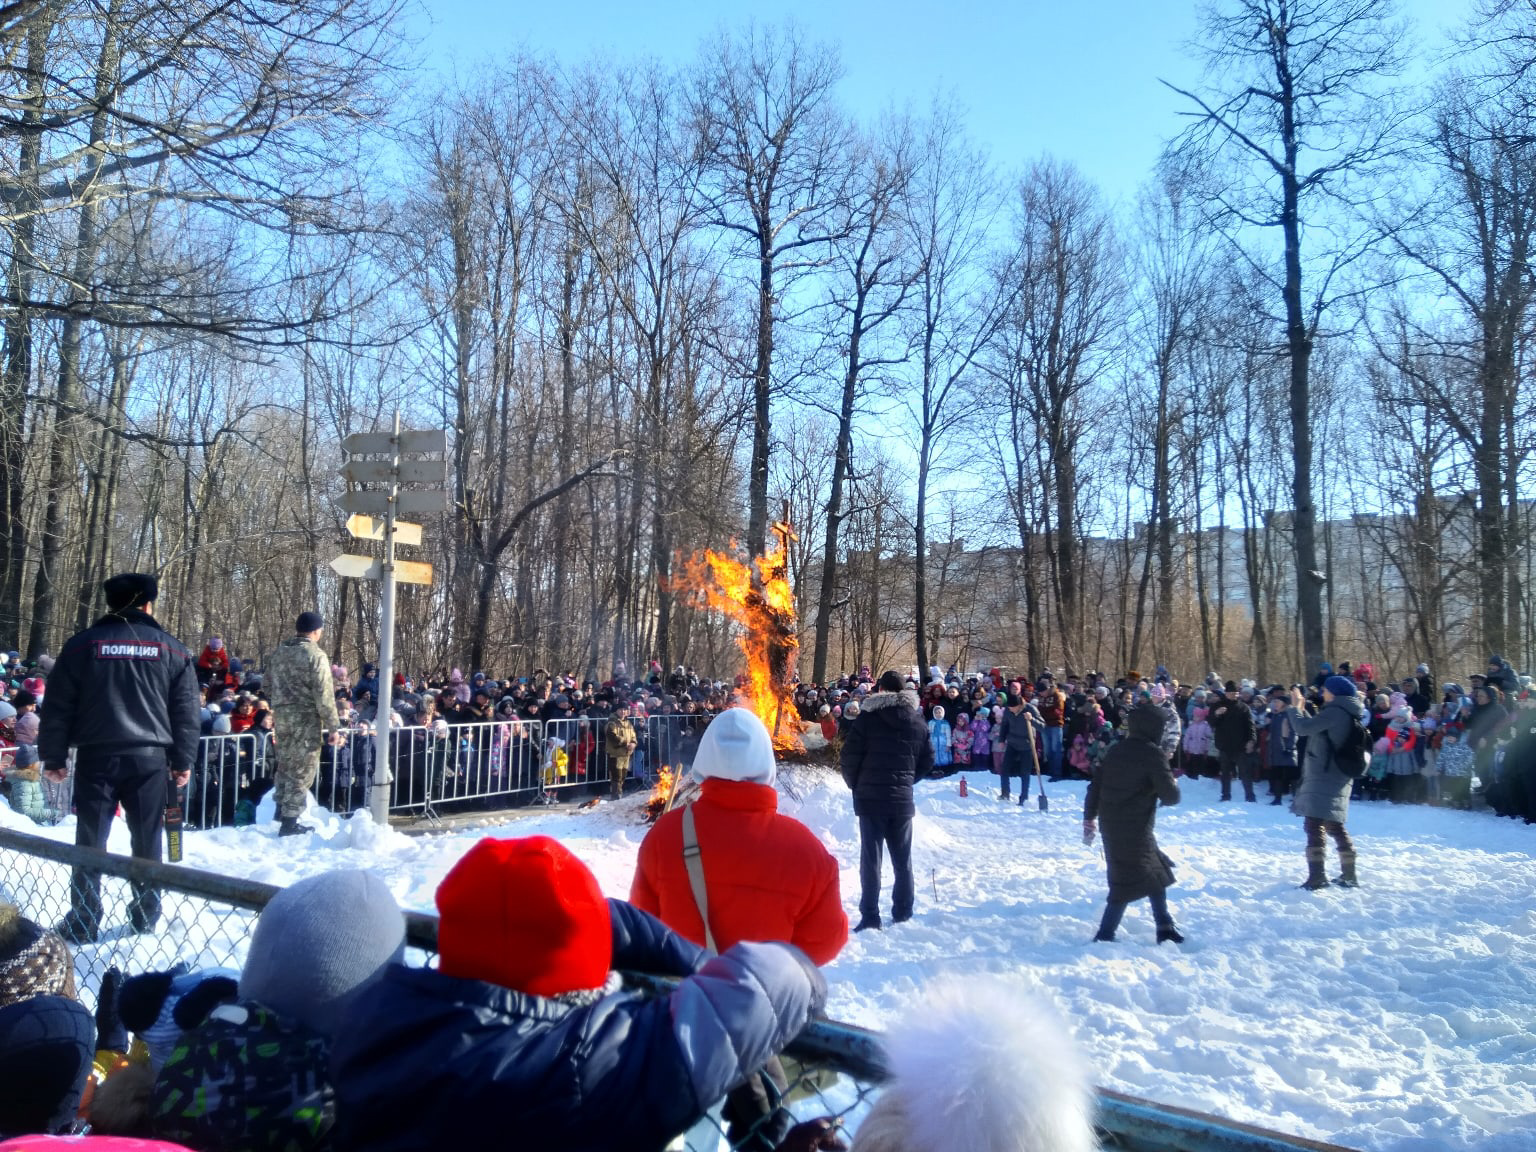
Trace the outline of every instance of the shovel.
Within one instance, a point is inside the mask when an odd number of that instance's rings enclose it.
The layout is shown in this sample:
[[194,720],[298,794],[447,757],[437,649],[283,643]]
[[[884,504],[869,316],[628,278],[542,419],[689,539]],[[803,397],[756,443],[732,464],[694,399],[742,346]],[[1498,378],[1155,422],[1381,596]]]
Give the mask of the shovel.
[[1040,767],[1039,756],[1037,752],[1036,756],[1035,773],[1038,790],[1038,795],[1037,799],[1038,807],[1041,812],[1047,812],[1049,808],[1048,798],[1045,793],[1043,787],[1043,778]]

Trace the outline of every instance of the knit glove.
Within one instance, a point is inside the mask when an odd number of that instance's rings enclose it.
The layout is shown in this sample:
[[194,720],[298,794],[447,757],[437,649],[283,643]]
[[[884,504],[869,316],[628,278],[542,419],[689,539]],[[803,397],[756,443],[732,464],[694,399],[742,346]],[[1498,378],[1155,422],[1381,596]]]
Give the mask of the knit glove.
[[1088,845],[1093,844],[1096,836],[1096,821],[1089,819],[1085,819],[1083,823],[1083,844]]

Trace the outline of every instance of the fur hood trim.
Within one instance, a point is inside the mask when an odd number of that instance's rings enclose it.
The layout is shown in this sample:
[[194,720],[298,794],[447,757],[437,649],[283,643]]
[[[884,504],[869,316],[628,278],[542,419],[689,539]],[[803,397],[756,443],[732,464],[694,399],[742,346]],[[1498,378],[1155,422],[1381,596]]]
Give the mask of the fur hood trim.
[[898,693],[884,692],[874,693],[866,697],[861,706],[861,715],[884,709],[894,708],[900,705],[904,705],[915,712],[921,708],[917,694],[913,689],[906,689]]
[[946,1152],[950,1149],[985,1149],[989,1152],[1090,1152],[1097,1147],[1093,1126],[1094,1104],[1088,1069],[1064,1023],[1048,1003],[1014,981],[993,977],[941,980],[926,990],[921,1003],[890,1030],[886,1044],[892,1080],[859,1132],[877,1136],[883,1127],[895,1138],[874,1144],[903,1152]]

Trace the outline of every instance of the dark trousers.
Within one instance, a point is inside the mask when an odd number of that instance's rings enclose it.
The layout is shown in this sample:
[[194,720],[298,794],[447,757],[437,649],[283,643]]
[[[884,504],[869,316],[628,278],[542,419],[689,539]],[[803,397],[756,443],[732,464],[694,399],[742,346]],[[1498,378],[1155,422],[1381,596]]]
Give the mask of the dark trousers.
[[[78,846],[105,849],[117,804],[122,805],[130,833],[132,854],[135,858],[159,862],[162,858],[162,832],[169,780],[165,753],[144,753],[91,758],[81,754],[77,760],[74,783]],[[71,905],[76,918],[93,927],[101,925],[100,873],[76,867],[72,875]],[[136,931],[153,927],[159,915],[160,897],[159,891],[134,881],[130,917]]]
[[912,816],[859,816],[861,851],[860,864],[861,898],[859,908],[861,916],[865,921],[880,922],[879,902],[884,848],[889,847],[894,873],[894,884],[892,914],[895,921],[902,921],[912,916],[915,898],[915,886],[911,862]]
[[1240,776],[1245,795],[1245,800],[1252,801],[1256,799],[1253,783],[1253,770],[1249,767],[1246,753],[1231,754],[1219,752],[1219,775],[1221,786],[1221,800],[1228,800],[1232,799],[1232,783],[1234,776]]
[[1027,760],[1024,750],[1008,747],[1004,753],[1001,781],[1001,795],[1005,798],[1010,798],[1010,777],[1017,776],[1020,780],[1020,799],[1028,797],[1030,790],[1030,782],[1034,767],[1033,759]]
[[[1128,906],[1127,902],[1107,900],[1098,935],[1105,938],[1112,937],[1118,928]],[[1156,889],[1148,897],[1153,913],[1155,923],[1159,928],[1170,927],[1173,923],[1167,904],[1166,889]]]

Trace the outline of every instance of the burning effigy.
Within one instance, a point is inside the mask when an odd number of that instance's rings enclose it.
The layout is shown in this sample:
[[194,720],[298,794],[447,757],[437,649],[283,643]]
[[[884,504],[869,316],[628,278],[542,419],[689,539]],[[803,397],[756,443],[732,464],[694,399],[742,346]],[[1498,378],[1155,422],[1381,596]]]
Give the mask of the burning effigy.
[[788,577],[788,543],[796,538],[787,520],[773,525],[774,541],[766,554],[745,563],[721,552],[707,551],[684,563],[677,588],[701,597],[709,608],[722,612],[739,626],[736,639],[747,664],[738,692],[742,704],[750,708],[767,727],[779,752],[800,752],[803,748],[799,718],[793,705],[793,686],[799,642],[794,593]]

